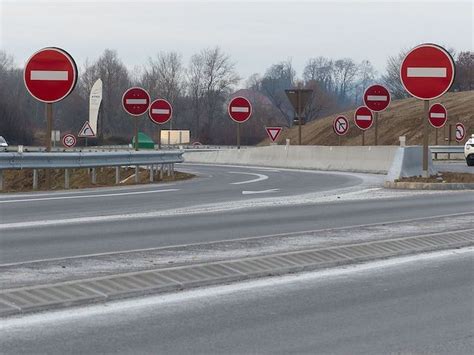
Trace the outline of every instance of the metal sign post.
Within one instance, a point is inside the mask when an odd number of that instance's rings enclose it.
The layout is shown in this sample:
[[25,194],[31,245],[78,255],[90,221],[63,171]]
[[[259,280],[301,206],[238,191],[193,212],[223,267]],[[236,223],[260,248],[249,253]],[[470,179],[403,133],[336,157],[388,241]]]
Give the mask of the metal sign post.
[[429,119],[429,100],[424,100],[424,109],[423,130],[423,173],[425,178],[429,178],[428,163],[428,137],[429,133],[428,129]]
[[52,107],[52,103],[46,103],[46,117],[47,125],[46,144],[46,151],[49,152],[51,151],[52,131],[52,124],[53,116]]
[[292,105],[294,109],[299,128],[298,131],[298,144],[301,145],[302,143],[302,126],[305,122],[303,120],[303,112],[309,101],[312,95],[313,91],[312,89],[290,89],[285,91],[287,97]]
[[374,145],[377,146],[378,144],[378,119],[379,113],[377,110],[374,114],[374,128],[375,134]]
[[237,123],[237,148],[240,149],[240,128],[241,124],[239,123]]

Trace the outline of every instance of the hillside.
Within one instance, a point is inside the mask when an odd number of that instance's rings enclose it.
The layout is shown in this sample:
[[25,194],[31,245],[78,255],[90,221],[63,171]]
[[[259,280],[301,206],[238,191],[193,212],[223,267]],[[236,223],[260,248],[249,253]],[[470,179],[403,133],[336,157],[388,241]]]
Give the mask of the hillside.
[[[422,144],[422,131],[423,101],[412,98],[393,101],[387,110],[379,114],[379,145],[399,145],[398,137],[405,135],[408,145]],[[448,113],[448,121],[445,127],[438,132],[439,144],[443,144],[443,137],[448,135],[448,125],[462,122],[466,127],[469,137],[474,131],[474,91],[449,93],[431,103],[439,102],[446,106]],[[302,143],[306,145],[338,145],[338,136],[333,132],[332,127],[333,120],[337,116],[336,114],[307,123],[302,130]],[[341,138],[341,145],[361,145],[361,132],[353,123],[354,109],[341,113],[349,119],[350,125],[349,133]],[[298,136],[298,126],[288,129],[284,129],[277,143],[284,144],[286,138],[290,139],[292,144],[297,144]],[[366,145],[373,145],[374,139],[374,127],[372,126],[365,134]],[[435,144],[435,129],[430,126],[430,145]],[[261,143],[266,145],[270,142],[268,139]]]

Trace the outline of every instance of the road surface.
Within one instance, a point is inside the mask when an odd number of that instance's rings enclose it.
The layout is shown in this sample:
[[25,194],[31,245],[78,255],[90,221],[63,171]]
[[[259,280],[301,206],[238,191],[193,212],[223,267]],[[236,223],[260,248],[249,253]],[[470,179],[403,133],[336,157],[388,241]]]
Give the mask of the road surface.
[[177,183],[126,188],[0,196],[0,264],[16,263],[29,261],[178,245],[326,228],[340,227],[469,212],[466,208],[474,202],[474,192],[418,193],[403,191],[386,191],[381,188],[383,175],[346,174],[220,166],[184,165],[185,169],[199,174],[197,179]]
[[46,353],[50,354],[83,353],[148,354],[244,354],[248,353],[289,354],[379,354],[392,353],[469,354],[474,346],[474,248],[417,256],[322,272],[282,277],[161,296],[117,302],[111,304],[5,320],[0,326],[0,348],[2,352],[14,354]]

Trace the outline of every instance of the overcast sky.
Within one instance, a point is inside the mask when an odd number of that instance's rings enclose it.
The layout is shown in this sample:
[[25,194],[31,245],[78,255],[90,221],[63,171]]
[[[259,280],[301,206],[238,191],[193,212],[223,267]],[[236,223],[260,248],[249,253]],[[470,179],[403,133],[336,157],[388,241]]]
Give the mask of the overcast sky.
[[380,72],[384,70],[387,56],[397,54],[402,48],[409,48],[424,42],[434,42],[460,51],[473,50],[474,16],[474,0],[462,1],[357,1],[229,1],[223,0],[214,2],[194,1],[67,1],[44,1],[0,0],[0,47],[14,56],[17,64],[21,66],[34,51],[47,46],[57,46],[66,49],[81,67],[86,59],[94,60],[101,55],[105,48],[116,49],[123,62],[131,69],[144,64],[148,57],[159,51],[179,51],[187,65],[191,55],[206,47],[219,46],[231,56],[241,77],[246,78],[253,73],[263,73],[270,65],[290,58],[300,76],[307,59],[318,56],[325,56],[333,58],[350,57],[358,62],[364,59],[370,60]]

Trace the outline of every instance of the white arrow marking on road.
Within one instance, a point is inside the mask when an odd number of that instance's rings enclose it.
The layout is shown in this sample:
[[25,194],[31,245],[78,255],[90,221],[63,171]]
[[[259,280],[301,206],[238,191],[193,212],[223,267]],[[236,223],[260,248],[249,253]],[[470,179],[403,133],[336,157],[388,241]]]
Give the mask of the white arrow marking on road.
[[270,190],[254,191],[242,191],[243,196],[244,195],[257,194],[272,193],[277,192],[280,190],[278,189],[268,189]]
[[249,108],[247,107],[231,107],[231,112],[240,112],[247,113],[249,112]]
[[147,100],[145,99],[126,99],[126,104],[131,104],[129,105],[138,104],[145,104],[145,105],[147,104]]
[[364,121],[371,121],[372,119],[372,117],[367,115],[358,115],[356,116],[357,120]]
[[384,95],[368,95],[367,98],[367,100],[372,101],[387,101],[388,99],[388,97]]
[[266,175],[254,173],[238,172],[230,172],[228,173],[235,174],[243,174],[257,176],[257,178],[255,179],[244,181],[232,183],[230,184],[234,185],[238,185],[245,184],[262,181],[268,179],[268,176]]
[[53,200],[77,199],[90,198],[96,198],[111,197],[129,195],[133,195],[153,193],[170,192],[175,191],[179,191],[179,189],[164,189],[162,190],[150,190],[146,191],[128,192],[115,193],[105,194],[92,195],[72,196],[49,197],[43,198],[34,198],[24,199],[10,200],[0,201],[0,204],[24,202],[46,201]]
[[169,114],[170,112],[170,110],[168,109],[152,109],[152,114]]
[[430,116],[432,118],[445,118],[445,114],[443,113],[431,113]]
[[30,80],[37,80],[58,81],[67,81],[68,79],[68,71],[54,71],[36,70],[32,70],[30,74]]
[[407,77],[417,77],[421,78],[423,77],[442,78],[447,77],[447,68],[443,67],[408,67],[407,70]]

